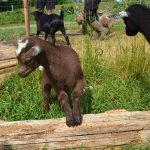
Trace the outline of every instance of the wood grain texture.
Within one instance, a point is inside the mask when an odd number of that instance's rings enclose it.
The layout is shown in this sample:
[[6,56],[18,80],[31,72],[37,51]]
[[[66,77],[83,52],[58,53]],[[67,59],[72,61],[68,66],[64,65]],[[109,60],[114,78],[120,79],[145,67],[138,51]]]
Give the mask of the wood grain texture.
[[65,123],[65,118],[45,120],[30,120],[26,121],[6,122],[0,122],[0,144],[2,149],[12,147],[17,150],[26,149],[31,150],[47,148],[49,150],[54,149],[77,148],[81,147],[93,149],[94,148],[100,149],[101,148],[107,148],[110,146],[119,147],[119,146],[132,144],[137,145],[150,145],[150,111],[146,112],[138,112],[116,111],[105,112],[107,113],[97,114],[89,114],[83,116],[83,121],[82,125],[77,127],[71,128],[67,127]]
[[9,45],[4,43],[0,43],[0,82],[1,82],[7,77],[11,75],[11,73],[13,73],[16,68],[15,65],[16,67],[17,62],[15,54],[15,49],[16,49],[14,45]]

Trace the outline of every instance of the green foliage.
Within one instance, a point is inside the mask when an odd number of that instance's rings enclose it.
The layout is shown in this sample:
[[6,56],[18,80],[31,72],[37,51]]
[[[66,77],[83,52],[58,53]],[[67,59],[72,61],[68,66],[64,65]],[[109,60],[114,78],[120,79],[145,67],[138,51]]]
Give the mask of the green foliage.
[[24,19],[23,10],[19,9],[17,10],[13,11],[15,12],[9,11],[1,13],[0,14],[0,25],[4,25],[17,24],[15,23],[19,24],[23,24],[24,23]]
[[57,2],[56,0],[57,4],[62,4],[73,3],[73,0],[57,0]]
[[66,6],[68,7],[63,7],[63,10],[66,16],[67,15],[74,14],[75,12],[74,7],[72,6]]
[[126,9],[129,5],[136,4],[140,4],[148,6],[150,6],[150,1],[146,0],[123,0],[123,1],[118,3],[117,1],[114,6],[112,11],[113,13],[117,13],[118,12]]
[[148,0],[125,0],[123,1],[129,5],[130,3],[130,5],[133,4],[137,4],[135,3],[142,4],[150,4]]
[[0,40],[3,41],[17,40],[18,38],[24,35],[25,35],[25,29],[19,28],[20,29],[15,28],[17,29],[13,29],[9,28],[11,29],[7,28],[9,29],[5,30],[0,29]]

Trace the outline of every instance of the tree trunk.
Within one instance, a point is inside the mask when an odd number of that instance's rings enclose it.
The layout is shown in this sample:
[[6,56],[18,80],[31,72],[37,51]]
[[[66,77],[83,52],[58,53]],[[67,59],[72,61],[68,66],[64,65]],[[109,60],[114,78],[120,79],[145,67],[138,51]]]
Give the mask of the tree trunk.
[[83,122],[81,126],[76,127],[72,128],[67,127],[65,123],[65,118],[58,119],[42,120],[36,120],[8,122],[0,122],[0,141],[1,149],[15,149],[19,150],[26,149],[30,150],[41,149],[45,148],[50,150],[57,149],[78,148],[82,147],[86,149],[88,148],[91,149],[98,148],[96,149],[105,148],[109,148],[110,146],[114,146],[114,149],[124,145],[150,145],[150,111],[146,112],[132,112],[122,111],[116,110],[118,111],[110,111],[105,113],[99,114],[89,114],[83,116]]

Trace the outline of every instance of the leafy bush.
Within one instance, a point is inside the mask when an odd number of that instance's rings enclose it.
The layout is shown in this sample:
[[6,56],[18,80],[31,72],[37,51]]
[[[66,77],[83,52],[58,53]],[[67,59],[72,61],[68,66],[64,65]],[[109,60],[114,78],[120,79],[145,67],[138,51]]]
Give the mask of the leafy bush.
[[72,6],[68,6],[66,7],[67,6],[63,7],[63,10],[66,16],[67,15],[74,14],[75,12],[74,7]]

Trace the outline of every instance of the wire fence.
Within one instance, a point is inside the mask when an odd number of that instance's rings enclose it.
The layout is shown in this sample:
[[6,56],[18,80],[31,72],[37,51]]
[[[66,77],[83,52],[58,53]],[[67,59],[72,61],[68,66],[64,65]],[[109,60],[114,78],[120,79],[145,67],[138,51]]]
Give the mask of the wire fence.
[[[24,13],[23,8],[24,8],[23,4],[23,0],[0,0],[0,29],[5,29],[10,28],[8,29],[14,28],[18,29],[19,28],[25,28],[24,22],[25,23],[24,17]],[[57,2],[56,4],[56,0],[54,0],[55,5],[55,9],[53,9],[53,13],[59,14],[59,11],[62,6],[64,7],[64,19],[65,27],[68,33],[71,34],[78,34],[81,29],[81,26],[78,25],[75,20],[76,16],[83,13],[84,1],[85,0],[74,0],[74,2],[66,3],[68,4],[62,4],[60,3],[65,1],[63,0],[57,0]],[[28,4],[28,8],[30,29],[30,34],[35,34],[36,32],[36,23],[33,16],[32,17],[31,13],[36,10],[36,4],[37,6],[36,0],[27,0]],[[110,0],[104,0],[100,3],[99,7],[99,11],[102,12],[110,12],[115,9],[114,5],[114,1]],[[46,8],[45,11],[47,10]],[[73,0],[69,0],[71,1]]]
[[[23,2],[22,0],[15,0],[17,1],[11,0],[0,0],[0,26],[4,26],[1,28],[5,28],[5,26],[9,26],[9,28],[22,28],[24,24],[25,20],[24,21]],[[69,30],[75,30],[79,28],[75,21],[76,15],[83,9],[83,5],[82,1],[77,0],[76,3],[69,3],[65,5],[64,4],[65,15],[64,20],[66,29]],[[31,14],[36,8],[37,4],[36,1],[30,0],[28,0],[28,4],[29,20],[31,30],[29,31],[34,32],[35,27],[35,23],[36,23],[33,16]],[[53,9],[53,13],[59,14],[60,7],[63,5],[58,5],[55,0],[54,0],[55,4],[55,9]],[[78,5],[73,5],[76,4]],[[44,10],[47,11],[46,9]],[[48,12],[44,12],[46,13]]]
[[0,0],[0,12],[11,11],[13,11],[17,9],[23,8],[23,2],[21,1],[14,1],[4,0]]

